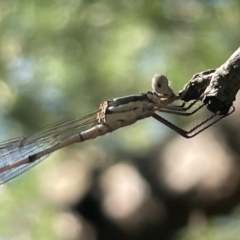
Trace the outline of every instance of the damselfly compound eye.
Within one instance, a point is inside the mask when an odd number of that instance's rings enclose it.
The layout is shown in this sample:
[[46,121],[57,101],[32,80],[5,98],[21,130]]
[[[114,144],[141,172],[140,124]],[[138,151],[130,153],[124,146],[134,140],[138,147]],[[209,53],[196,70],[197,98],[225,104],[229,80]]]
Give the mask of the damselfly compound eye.
[[152,87],[153,91],[159,95],[164,96],[175,96],[175,95],[172,90],[169,86],[169,82],[166,76],[162,75],[155,75],[152,80]]

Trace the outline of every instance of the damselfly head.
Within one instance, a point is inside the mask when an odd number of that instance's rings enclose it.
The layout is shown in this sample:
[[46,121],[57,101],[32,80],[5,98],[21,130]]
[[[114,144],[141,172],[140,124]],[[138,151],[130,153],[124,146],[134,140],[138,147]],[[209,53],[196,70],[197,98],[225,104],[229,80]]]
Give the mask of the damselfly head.
[[155,75],[152,80],[152,87],[153,91],[159,95],[160,96],[164,96],[169,97],[176,96],[171,88],[170,89],[169,82],[166,76],[162,75]]

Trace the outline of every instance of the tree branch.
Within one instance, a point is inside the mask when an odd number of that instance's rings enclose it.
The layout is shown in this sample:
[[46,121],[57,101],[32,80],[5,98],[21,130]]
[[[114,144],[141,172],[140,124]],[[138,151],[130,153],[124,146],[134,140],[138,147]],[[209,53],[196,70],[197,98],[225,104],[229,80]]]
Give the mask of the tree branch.
[[187,101],[194,100],[198,99],[204,102],[209,110],[213,112],[225,115],[229,110],[233,104],[233,102],[240,87],[240,48],[238,48],[225,63],[218,68],[209,70],[195,74],[192,78],[184,87],[179,93],[182,100]]

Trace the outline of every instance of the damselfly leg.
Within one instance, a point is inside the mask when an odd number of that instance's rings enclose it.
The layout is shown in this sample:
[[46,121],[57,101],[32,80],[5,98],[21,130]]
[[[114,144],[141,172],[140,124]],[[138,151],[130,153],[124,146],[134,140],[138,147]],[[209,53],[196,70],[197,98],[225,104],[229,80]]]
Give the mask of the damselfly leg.
[[[235,107],[233,105],[232,107],[228,113],[224,115],[220,115],[216,113],[212,115],[191,129],[187,131],[179,127],[162,117],[155,113],[151,116],[160,122],[167,126],[182,136],[186,138],[191,138],[197,135],[208,128],[216,123],[222,119],[228,116],[234,112],[235,111]],[[182,112],[171,112],[165,111],[168,113],[173,113],[177,115],[186,116],[188,116],[194,113],[200,109],[200,108],[196,108],[198,109],[190,113],[184,112],[185,115],[182,114]],[[204,106],[205,105],[201,105],[201,108]]]
[[204,103],[201,102],[197,100],[194,100],[193,102],[187,105],[188,104],[186,102],[182,102],[184,103],[178,106],[173,106],[169,105],[160,109],[159,111],[171,114],[179,115],[184,116],[189,116],[195,113],[201,109],[201,108],[205,106]]

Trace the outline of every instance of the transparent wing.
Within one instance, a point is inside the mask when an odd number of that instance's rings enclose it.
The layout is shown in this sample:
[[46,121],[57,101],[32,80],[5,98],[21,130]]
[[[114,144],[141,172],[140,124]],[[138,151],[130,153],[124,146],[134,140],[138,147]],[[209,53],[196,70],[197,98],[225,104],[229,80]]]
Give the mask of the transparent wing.
[[[76,116],[72,118],[61,121],[49,126],[42,131],[38,133],[29,136],[17,138],[7,141],[0,143],[0,169],[8,165],[15,163],[21,159],[37,153],[55,145],[67,139],[73,135],[89,129],[97,124],[97,118],[98,110],[81,116]],[[48,157],[47,155],[31,163],[25,164],[9,170],[0,173],[0,184],[1,184],[21,174],[25,171],[31,168],[39,163]]]

